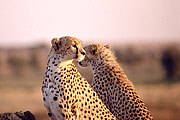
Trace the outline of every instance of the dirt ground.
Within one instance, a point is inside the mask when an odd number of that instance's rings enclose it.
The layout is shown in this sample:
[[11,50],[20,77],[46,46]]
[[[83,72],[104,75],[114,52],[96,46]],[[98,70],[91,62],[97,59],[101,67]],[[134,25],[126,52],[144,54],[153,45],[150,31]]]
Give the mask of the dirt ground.
[[[180,88],[180,84],[169,84],[171,85],[165,84],[161,84],[157,85],[135,85],[135,87],[137,91],[142,98],[145,103],[148,107],[154,117],[155,120],[179,120],[180,116]],[[32,112],[36,116],[37,120],[48,120],[48,117],[45,109],[42,102],[42,97],[40,87],[39,87],[29,90],[18,89],[12,90],[0,89],[0,113],[7,112],[25,111],[28,110]]]

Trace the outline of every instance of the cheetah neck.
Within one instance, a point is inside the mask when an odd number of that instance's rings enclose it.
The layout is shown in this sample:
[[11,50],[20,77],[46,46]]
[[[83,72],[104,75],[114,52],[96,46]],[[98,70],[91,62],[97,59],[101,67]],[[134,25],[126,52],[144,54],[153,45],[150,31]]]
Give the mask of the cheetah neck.
[[[93,82],[99,81],[100,80],[96,78],[102,78],[102,76],[109,76],[109,78],[116,78],[120,79],[120,81],[134,89],[134,85],[133,84],[128,78],[121,67],[120,67],[119,63],[118,63],[115,61],[111,62],[113,61],[108,62],[108,61],[104,62],[100,62],[102,63],[98,65],[92,64],[91,63],[91,68],[93,72]],[[116,81],[111,81],[114,82]]]
[[74,60],[65,60],[67,61],[62,61],[58,66],[58,68],[62,67],[66,67],[67,65],[72,64],[72,61]]
[[112,60],[100,60],[102,61],[98,61],[97,63],[91,63],[90,66],[91,67],[94,74],[98,72],[99,71],[103,71],[107,70],[108,71],[114,69],[118,69],[122,71],[122,69],[118,63],[116,61]]
[[105,75],[112,72],[117,73],[119,74],[117,75],[124,76],[126,78],[127,78],[124,72],[123,71],[123,70],[120,66],[118,62],[117,64],[117,62],[113,60],[108,60],[110,61],[106,60],[107,61],[103,60],[100,62],[98,63],[100,64],[91,64],[91,68],[93,72],[94,75],[100,75],[97,73],[102,73],[100,74]]
[[70,64],[72,64],[72,61],[74,60],[65,60],[59,57],[53,57],[49,59],[48,64],[48,68],[49,68],[53,71],[59,72],[60,68],[62,69],[63,68]]

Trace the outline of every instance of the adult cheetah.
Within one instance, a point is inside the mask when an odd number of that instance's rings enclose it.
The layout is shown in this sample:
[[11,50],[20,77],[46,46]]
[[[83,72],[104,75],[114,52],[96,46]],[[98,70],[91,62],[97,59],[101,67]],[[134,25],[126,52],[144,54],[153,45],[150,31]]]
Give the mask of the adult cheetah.
[[152,116],[145,105],[142,101],[137,93],[134,88],[131,82],[127,77],[120,66],[117,62],[115,57],[109,46],[105,46],[97,44],[94,44],[87,46],[84,48],[86,52],[86,55],[85,59],[78,63],[83,67],[90,66],[92,70],[94,75],[93,76],[92,86],[102,100],[107,106],[117,119],[122,119],[126,120],[135,119],[148,119],[148,120],[153,118]]
[[51,120],[60,120],[69,119],[73,120],[78,119],[78,120],[91,119],[116,119],[113,114],[108,110],[104,104],[99,98],[97,94],[91,87],[85,79],[85,78],[81,76],[76,67],[73,63],[72,61],[74,60],[79,61],[85,58],[85,52],[81,45],[81,41],[73,37],[65,36],[66,37],[59,38],[55,38],[51,40],[52,46],[48,58],[47,70],[45,74],[45,78],[42,85],[43,100],[44,104],[45,107]]

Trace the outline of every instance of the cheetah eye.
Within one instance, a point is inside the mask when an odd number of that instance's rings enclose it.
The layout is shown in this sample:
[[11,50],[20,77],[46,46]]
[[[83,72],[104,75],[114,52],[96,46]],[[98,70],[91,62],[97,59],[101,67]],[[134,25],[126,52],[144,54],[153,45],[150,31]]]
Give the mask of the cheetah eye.
[[95,55],[96,51],[97,50],[92,50],[92,54]]

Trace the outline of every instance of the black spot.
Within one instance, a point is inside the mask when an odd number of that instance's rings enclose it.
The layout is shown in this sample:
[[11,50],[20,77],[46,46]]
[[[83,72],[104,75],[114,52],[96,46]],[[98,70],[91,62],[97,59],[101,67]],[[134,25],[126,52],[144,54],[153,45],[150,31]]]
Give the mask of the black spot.
[[62,113],[62,116],[65,117],[65,114]]
[[77,106],[73,106],[72,109],[75,109],[76,107]]
[[139,118],[136,118],[136,120],[139,120]]
[[63,89],[65,88],[61,88],[61,91],[65,90]]
[[66,104],[64,104],[64,108],[66,108]]
[[57,98],[56,96],[52,98],[54,99],[52,100],[57,101],[58,97]]
[[67,96],[67,101],[69,98],[69,96]]
[[58,106],[61,108],[63,108],[63,106],[61,105]]

